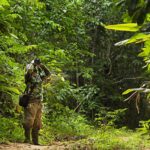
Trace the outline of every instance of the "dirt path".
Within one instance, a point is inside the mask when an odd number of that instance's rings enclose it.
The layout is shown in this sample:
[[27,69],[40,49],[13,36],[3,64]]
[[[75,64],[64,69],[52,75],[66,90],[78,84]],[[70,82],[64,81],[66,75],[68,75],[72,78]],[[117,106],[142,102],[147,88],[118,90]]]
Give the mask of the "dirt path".
[[90,146],[89,148],[86,146],[81,146],[81,145],[77,143],[72,141],[73,142],[58,142],[51,144],[53,145],[45,146],[41,146],[41,145],[39,146],[30,144],[20,143],[14,143],[4,144],[0,144],[0,150],[91,150]]
[[58,143],[53,145],[47,146],[43,146],[39,145],[41,146],[29,144],[19,143],[11,143],[9,144],[0,144],[0,150],[63,150],[68,149],[67,146],[63,145],[65,144]]

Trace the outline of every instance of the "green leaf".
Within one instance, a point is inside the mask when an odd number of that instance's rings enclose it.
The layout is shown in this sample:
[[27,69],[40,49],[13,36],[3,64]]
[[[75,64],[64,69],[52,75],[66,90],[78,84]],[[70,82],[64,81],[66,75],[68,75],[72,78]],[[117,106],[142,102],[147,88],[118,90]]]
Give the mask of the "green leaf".
[[13,19],[13,20],[18,18],[21,19],[22,19],[21,15],[14,13],[12,14],[8,14],[7,17]]
[[3,6],[10,6],[7,0],[0,0],[0,5]]
[[115,46],[119,46],[133,43],[139,43],[144,42],[150,40],[150,34],[149,34],[140,33],[136,34],[129,39],[128,39],[115,43]]
[[136,34],[130,38],[127,42],[127,44],[132,43],[138,43],[143,42],[149,40],[150,40],[150,34],[139,33],[137,34]]
[[140,25],[139,27],[136,23],[126,23],[128,24],[123,24],[109,25],[105,26],[106,29],[110,29],[114,30],[125,31],[135,32],[139,30],[140,29]]
[[0,86],[0,91],[9,92],[11,92],[19,95],[20,93],[18,89],[14,87]]
[[132,89],[128,89],[121,94],[124,95],[125,95],[129,93],[135,91]]
[[[6,52],[13,53],[16,54],[14,53],[18,54],[22,54],[30,51],[38,47],[36,46],[38,45],[30,45],[26,46],[17,44],[16,45],[12,45],[14,46],[6,50],[8,51]],[[14,36],[16,35],[11,35]],[[17,38],[17,37],[16,36],[16,38]]]
[[123,92],[122,95],[125,95],[131,92],[135,91],[141,93],[141,92],[148,93],[150,92],[150,89],[144,88],[132,88],[134,89],[129,89]]
[[11,33],[10,32],[10,36],[14,37],[13,38],[17,39],[19,38],[15,35]]
[[20,93],[18,89],[14,87],[9,87],[7,88],[8,90],[9,91],[19,95]]

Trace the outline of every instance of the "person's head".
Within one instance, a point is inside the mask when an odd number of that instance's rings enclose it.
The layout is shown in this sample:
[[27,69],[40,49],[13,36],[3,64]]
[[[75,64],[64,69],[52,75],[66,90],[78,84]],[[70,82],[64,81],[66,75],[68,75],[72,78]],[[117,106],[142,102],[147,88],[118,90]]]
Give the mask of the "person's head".
[[35,58],[37,59],[34,59],[34,65],[39,66],[41,64],[41,60],[39,58]]

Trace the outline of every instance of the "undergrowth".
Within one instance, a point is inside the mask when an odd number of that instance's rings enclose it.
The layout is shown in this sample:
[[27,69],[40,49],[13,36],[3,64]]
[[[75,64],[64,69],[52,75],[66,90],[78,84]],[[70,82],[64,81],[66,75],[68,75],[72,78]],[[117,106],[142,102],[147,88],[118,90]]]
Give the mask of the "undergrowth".
[[[43,126],[41,130],[40,131],[40,143],[45,145],[48,144],[52,143],[54,141],[62,141],[60,142],[68,141],[68,145],[70,141],[76,141],[75,145],[73,145],[72,149],[76,149],[77,145],[81,145],[81,147],[86,145],[89,149],[100,150],[143,150],[147,148],[150,148],[149,140],[149,136],[148,134],[144,135],[139,131],[133,131],[128,129],[124,127],[125,128],[116,129],[111,126],[102,126],[98,128],[94,129],[95,128],[90,125],[89,125],[84,117],[73,112],[70,112],[70,115],[66,116],[62,115],[57,116],[59,117],[48,119],[50,118],[46,118],[46,115],[43,115]],[[0,143],[15,142],[23,142],[24,138],[22,124],[21,125],[21,120],[18,118],[7,118],[0,116]]]
[[148,139],[149,137],[145,135],[146,136],[142,136],[140,132],[135,132],[125,128],[117,129],[116,129],[112,127],[106,126],[107,127],[103,127],[98,130],[90,137],[89,137],[88,141],[90,141],[94,144],[92,144],[93,149],[108,150],[142,150],[147,147],[147,148],[150,147],[150,145]]
[[14,117],[14,118],[11,117],[7,118],[0,116],[0,143],[6,143],[10,141],[11,142],[19,142],[23,141],[23,129],[21,123],[19,119]]

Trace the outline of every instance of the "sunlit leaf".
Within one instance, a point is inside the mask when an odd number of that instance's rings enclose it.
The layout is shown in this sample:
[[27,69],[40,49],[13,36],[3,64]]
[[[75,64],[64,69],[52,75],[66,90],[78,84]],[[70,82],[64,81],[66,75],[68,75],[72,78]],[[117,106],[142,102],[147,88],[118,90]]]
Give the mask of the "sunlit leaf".
[[128,89],[121,94],[124,95],[125,95],[129,93],[135,91],[132,89]]
[[127,43],[129,39],[128,39],[115,43],[115,46],[119,46],[127,44]]
[[134,91],[139,92],[149,93],[150,91],[150,89],[144,88],[134,88],[132,89],[128,89],[121,94],[124,95],[125,95]]
[[15,35],[11,33],[9,34],[16,39],[17,39],[19,38]]
[[136,34],[129,39],[128,39],[115,43],[115,46],[119,46],[133,43],[139,43],[144,42],[150,40],[150,34],[149,34],[140,33]]
[[127,42],[127,44],[132,43],[138,43],[143,42],[149,40],[150,40],[150,34],[139,33],[135,35],[130,38]]
[[110,29],[114,30],[125,31],[135,32],[139,30],[140,29],[140,25],[139,27],[136,23],[126,23],[128,24],[123,24],[109,25],[105,26],[106,29]]
[[12,92],[19,95],[20,93],[18,89],[14,87],[0,86],[0,91],[7,92]]

